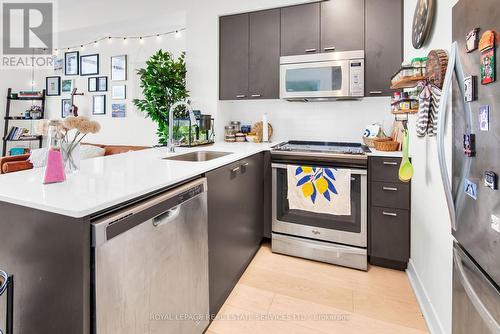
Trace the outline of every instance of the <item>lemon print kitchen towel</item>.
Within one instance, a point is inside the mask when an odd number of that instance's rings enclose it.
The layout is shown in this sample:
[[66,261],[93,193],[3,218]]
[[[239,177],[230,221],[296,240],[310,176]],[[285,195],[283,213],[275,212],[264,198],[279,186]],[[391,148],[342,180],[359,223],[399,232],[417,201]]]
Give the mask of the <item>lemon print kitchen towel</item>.
[[294,166],[288,165],[288,194],[289,208],[292,210],[300,210],[335,215],[351,215],[351,170],[347,169],[324,168],[307,166]]

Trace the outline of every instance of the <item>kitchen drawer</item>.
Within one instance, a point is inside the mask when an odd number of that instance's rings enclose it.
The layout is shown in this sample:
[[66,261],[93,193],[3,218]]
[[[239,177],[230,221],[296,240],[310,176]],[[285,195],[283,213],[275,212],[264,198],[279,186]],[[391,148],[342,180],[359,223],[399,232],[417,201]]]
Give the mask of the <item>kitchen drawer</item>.
[[408,210],[404,210],[388,208],[371,207],[371,256],[392,261],[405,262],[409,261],[410,245],[410,218]]
[[369,166],[371,175],[371,181],[377,181],[386,182],[399,183],[399,170],[402,159],[400,158],[378,157],[371,157]]
[[410,183],[399,183],[377,182],[371,182],[371,203],[373,206],[395,208],[408,210],[410,207]]

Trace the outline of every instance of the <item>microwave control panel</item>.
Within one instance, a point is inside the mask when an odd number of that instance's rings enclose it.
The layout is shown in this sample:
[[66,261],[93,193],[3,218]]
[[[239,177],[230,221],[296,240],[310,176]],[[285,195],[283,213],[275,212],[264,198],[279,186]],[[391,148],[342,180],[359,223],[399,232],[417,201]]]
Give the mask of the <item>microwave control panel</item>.
[[350,96],[359,97],[364,97],[364,59],[358,59],[356,60],[351,60],[349,64],[350,70]]

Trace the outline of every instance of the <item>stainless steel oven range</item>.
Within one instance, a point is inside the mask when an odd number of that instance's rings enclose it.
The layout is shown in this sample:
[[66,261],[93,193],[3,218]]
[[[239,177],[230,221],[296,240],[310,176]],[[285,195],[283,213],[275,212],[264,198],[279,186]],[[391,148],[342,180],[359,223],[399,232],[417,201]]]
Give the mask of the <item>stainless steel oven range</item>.
[[[367,271],[367,148],[358,143],[340,143],[291,141],[276,146],[271,150],[273,174],[272,209],[272,251],[278,253],[330,263]],[[290,209],[288,198],[288,177],[287,169],[289,165],[347,169],[351,169],[351,214],[344,216]]]

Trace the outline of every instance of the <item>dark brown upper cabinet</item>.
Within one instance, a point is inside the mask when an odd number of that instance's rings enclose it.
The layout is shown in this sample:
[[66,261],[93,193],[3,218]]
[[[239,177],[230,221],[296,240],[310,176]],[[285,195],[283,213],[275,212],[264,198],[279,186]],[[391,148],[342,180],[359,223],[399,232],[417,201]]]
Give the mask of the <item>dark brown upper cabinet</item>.
[[280,9],[269,10],[256,12],[249,14],[249,72],[248,76],[249,80],[249,95],[251,99],[279,99],[279,79],[280,45]]
[[329,0],[321,3],[321,52],[364,50],[364,0]]
[[279,68],[280,46],[280,9],[268,10],[244,14],[220,17],[220,100],[253,99],[279,99]]
[[321,7],[320,3],[311,3],[309,4],[287,7],[281,9],[281,56],[299,55],[311,53],[316,53],[320,52],[320,11]]
[[403,0],[365,0],[365,7],[366,16],[365,21],[365,96],[391,96],[390,83],[392,75],[400,68],[403,58]]
[[220,17],[220,100],[227,100],[243,99],[248,97],[248,84],[249,44],[249,14],[240,14],[238,15]]

